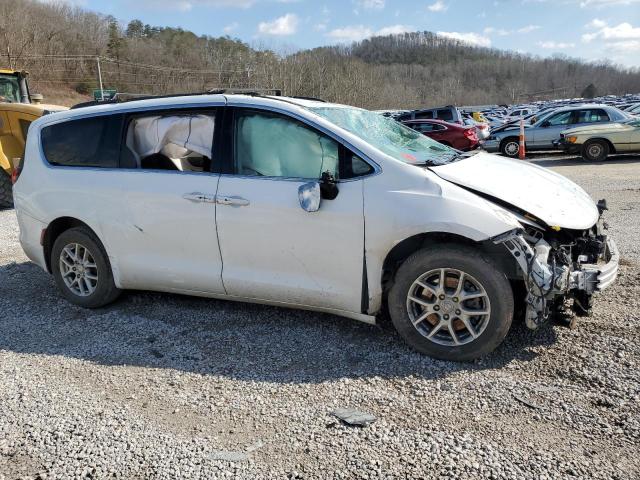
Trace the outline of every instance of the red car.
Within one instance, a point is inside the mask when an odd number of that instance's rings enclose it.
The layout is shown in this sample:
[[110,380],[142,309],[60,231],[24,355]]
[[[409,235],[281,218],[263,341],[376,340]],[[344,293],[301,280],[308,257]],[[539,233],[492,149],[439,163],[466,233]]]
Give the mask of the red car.
[[408,120],[401,123],[445,145],[464,151],[472,150],[478,147],[480,143],[475,126],[463,126],[439,120],[423,119],[425,120]]

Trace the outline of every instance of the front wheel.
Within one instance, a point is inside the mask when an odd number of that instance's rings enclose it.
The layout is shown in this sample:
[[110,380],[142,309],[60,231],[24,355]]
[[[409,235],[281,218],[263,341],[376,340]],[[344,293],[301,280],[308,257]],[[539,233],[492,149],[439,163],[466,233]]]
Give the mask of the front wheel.
[[602,140],[592,140],[587,142],[586,142],[583,148],[582,155],[583,159],[590,161],[598,162],[606,160],[606,159],[609,154],[609,146],[607,142]]
[[502,141],[500,148],[500,152],[505,156],[512,158],[518,157],[519,151],[519,137],[510,137]]
[[396,329],[407,343],[421,353],[443,360],[466,361],[475,359],[491,352],[503,341],[512,323],[514,308],[513,291],[505,275],[492,263],[483,257],[481,253],[471,247],[461,246],[444,246],[423,249],[410,256],[399,268],[388,298],[389,312]]

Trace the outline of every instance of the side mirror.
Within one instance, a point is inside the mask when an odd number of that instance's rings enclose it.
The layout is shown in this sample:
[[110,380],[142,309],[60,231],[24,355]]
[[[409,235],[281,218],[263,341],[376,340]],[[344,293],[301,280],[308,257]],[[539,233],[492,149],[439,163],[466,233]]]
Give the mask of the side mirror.
[[545,121],[540,125],[542,128],[546,128],[550,126],[550,122],[549,121]]
[[309,182],[299,186],[298,191],[298,195],[300,207],[307,212],[315,212],[319,210],[321,202],[321,187],[319,182],[313,181],[314,182]]
[[336,180],[330,172],[326,171],[322,173],[321,178],[320,186],[321,192],[321,196],[323,199],[332,200],[336,198],[339,192]]

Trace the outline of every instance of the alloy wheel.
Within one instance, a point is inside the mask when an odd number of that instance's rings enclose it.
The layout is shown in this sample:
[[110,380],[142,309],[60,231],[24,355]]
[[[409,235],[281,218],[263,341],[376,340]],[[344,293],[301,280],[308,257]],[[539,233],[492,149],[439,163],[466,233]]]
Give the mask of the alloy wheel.
[[447,346],[460,346],[472,342],[482,334],[488,325],[491,313],[489,297],[485,289],[476,278],[460,270],[445,268],[439,268],[427,272],[414,281],[409,290],[407,297],[407,311],[414,328],[427,339],[437,344]]
[[97,287],[98,281],[98,272],[97,265],[91,252],[84,246],[78,243],[70,243],[65,246],[60,253],[59,262],[60,274],[67,288],[76,295],[84,297],[88,296],[94,293]]

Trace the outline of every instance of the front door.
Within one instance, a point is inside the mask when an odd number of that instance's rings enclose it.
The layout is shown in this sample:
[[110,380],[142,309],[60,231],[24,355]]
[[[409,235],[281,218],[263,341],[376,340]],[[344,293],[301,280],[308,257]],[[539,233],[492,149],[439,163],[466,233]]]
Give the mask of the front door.
[[527,130],[527,145],[540,149],[549,148],[553,148],[553,142],[560,139],[560,133],[574,126],[576,115],[575,111],[564,111],[551,116],[538,127],[532,128]]
[[363,193],[362,179],[340,180],[338,196],[333,200],[323,199],[319,211],[310,213],[299,207],[298,187],[309,181],[317,181],[324,171],[338,178],[345,151],[337,142],[312,128],[292,118],[263,111],[233,108],[232,173],[221,175],[217,194],[216,215],[220,246],[223,262],[223,283],[229,295],[300,305],[329,308],[354,312],[361,312],[364,240]]

